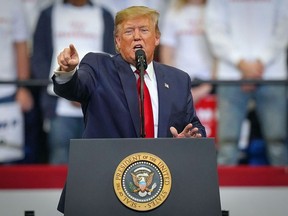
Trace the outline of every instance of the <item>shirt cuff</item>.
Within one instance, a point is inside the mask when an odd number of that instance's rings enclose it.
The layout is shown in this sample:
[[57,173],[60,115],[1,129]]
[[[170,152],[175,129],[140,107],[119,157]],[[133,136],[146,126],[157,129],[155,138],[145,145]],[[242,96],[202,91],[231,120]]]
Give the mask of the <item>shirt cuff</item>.
[[62,84],[63,84],[71,80],[73,76],[76,71],[76,67],[74,70],[68,72],[62,71],[61,72],[60,67],[59,67],[54,71],[55,77],[55,79],[57,83]]

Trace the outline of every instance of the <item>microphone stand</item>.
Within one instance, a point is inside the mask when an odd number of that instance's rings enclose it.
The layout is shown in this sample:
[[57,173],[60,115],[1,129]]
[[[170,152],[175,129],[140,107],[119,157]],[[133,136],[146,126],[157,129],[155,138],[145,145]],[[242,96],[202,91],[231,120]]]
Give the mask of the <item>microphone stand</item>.
[[141,118],[141,132],[140,136],[143,138],[147,137],[146,136],[145,125],[144,106],[144,79],[145,69],[143,63],[141,63],[139,68],[140,74],[139,72],[140,86],[140,102]]
[[146,57],[145,52],[141,49],[140,49],[135,52],[136,68],[137,68],[139,72],[140,86],[140,114],[141,120],[140,118],[141,123],[140,136],[143,138],[147,137],[146,136],[145,125],[144,106],[144,74],[147,67]]

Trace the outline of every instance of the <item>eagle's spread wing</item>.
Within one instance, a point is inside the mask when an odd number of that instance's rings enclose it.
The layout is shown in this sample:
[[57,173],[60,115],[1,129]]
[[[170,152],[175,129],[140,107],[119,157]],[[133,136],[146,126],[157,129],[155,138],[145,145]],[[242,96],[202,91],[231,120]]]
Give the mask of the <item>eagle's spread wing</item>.
[[151,184],[153,180],[154,173],[152,171],[152,174],[151,172],[147,178],[147,181],[146,184],[148,188]]
[[139,187],[139,183],[136,175],[132,173],[131,173],[133,180],[134,185],[138,187]]

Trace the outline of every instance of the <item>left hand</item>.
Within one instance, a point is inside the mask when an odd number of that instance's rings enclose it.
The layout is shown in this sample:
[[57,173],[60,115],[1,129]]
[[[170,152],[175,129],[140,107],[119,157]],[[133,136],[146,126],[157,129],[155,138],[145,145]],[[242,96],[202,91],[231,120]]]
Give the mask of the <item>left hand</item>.
[[200,138],[203,136],[199,133],[199,129],[195,127],[194,129],[193,126],[190,122],[184,129],[181,133],[178,133],[177,129],[174,127],[170,127],[170,131],[172,134],[174,138]]
[[32,95],[29,90],[23,87],[20,87],[17,92],[16,97],[16,99],[20,105],[23,112],[27,112],[31,110],[33,108],[34,104],[33,96]]
[[[240,71],[241,71],[243,80],[256,79],[262,79],[262,78],[264,71],[264,65],[260,60],[252,61],[241,60],[237,66]],[[242,90],[246,92],[250,92],[256,89],[256,85],[254,84],[246,84],[242,85]]]

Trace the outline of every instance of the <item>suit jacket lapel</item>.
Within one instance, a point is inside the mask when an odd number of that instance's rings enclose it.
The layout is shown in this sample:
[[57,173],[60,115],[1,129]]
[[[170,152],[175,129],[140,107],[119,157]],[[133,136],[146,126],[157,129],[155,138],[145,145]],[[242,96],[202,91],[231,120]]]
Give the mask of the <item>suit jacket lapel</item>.
[[[126,99],[128,106],[134,126],[135,133],[136,133],[139,138],[140,135],[140,115],[139,110],[137,89],[136,85],[136,81],[134,73],[131,69],[129,64],[123,60],[121,56],[117,54],[116,58],[119,76],[121,81]],[[125,122],[122,123],[125,124]]]
[[171,106],[171,105],[169,98],[170,93],[171,95],[170,84],[171,83],[167,78],[167,76],[165,76],[165,71],[161,70],[161,67],[158,66],[158,63],[154,62],[154,68],[157,82],[158,94],[159,105],[158,128],[158,137],[167,137],[167,128],[171,127],[168,125]]

